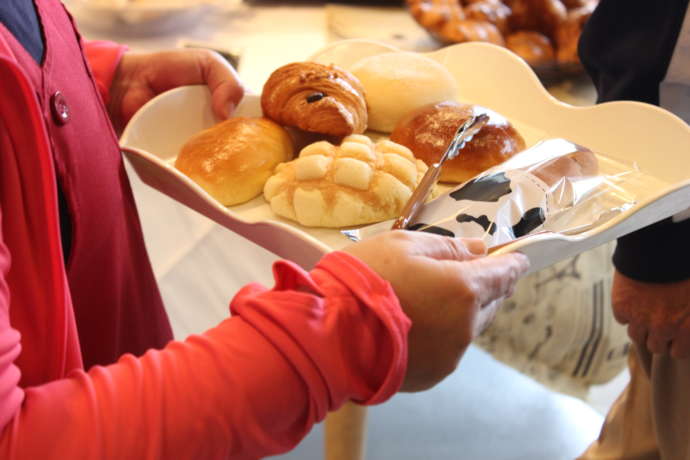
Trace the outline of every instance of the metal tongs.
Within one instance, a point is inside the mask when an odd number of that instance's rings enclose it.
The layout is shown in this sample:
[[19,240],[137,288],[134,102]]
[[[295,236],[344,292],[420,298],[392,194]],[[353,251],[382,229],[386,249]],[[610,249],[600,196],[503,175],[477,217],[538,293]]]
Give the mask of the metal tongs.
[[471,117],[459,127],[445,152],[437,162],[430,166],[403,209],[402,213],[396,220],[391,228],[394,229],[405,229],[418,213],[420,208],[426,201],[433,187],[436,183],[440,174],[443,164],[448,160],[456,158],[466,142],[470,141],[475,134],[489,121],[489,116],[485,114],[476,115]]

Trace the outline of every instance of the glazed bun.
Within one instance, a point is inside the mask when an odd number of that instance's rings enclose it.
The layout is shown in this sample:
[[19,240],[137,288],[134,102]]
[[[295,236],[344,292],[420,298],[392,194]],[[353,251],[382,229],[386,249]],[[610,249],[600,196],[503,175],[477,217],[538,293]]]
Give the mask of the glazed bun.
[[530,66],[536,66],[552,64],[555,58],[555,54],[553,46],[550,39],[539,32],[522,30],[506,36],[506,47],[524,59]]
[[575,64],[579,63],[578,48],[579,38],[585,24],[589,19],[594,10],[593,6],[585,6],[568,11],[567,17],[557,28],[555,37],[558,48],[556,57],[559,62],[565,64]]
[[352,71],[364,87],[368,107],[369,129],[386,133],[390,133],[401,118],[411,111],[428,104],[456,98],[457,89],[456,80],[445,67],[433,59],[415,52],[394,52],[372,56],[359,61],[352,67]]
[[293,155],[293,148],[290,136],[281,126],[265,118],[251,118],[235,117],[222,122],[193,136],[182,148],[175,162],[175,167],[192,179],[223,205],[229,206],[245,202],[261,194],[265,183],[279,163],[290,160]]
[[458,127],[471,116],[484,113],[490,116],[490,121],[463,148],[457,158],[446,162],[441,170],[440,181],[458,183],[467,181],[487,169],[501,163],[525,148],[525,143],[522,137],[504,117],[484,107],[459,103],[450,101],[440,103],[427,105],[410,113],[397,124],[390,137],[392,141],[410,148],[417,158],[431,165],[439,160],[452,139]]

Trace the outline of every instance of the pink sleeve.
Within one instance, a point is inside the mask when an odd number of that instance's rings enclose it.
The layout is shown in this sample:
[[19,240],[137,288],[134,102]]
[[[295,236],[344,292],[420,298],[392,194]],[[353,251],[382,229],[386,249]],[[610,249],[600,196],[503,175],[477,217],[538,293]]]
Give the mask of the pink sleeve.
[[85,459],[133,458],[144,459],[255,459],[291,449],[328,412],[350,399],[371,404],[387,399],[399,388],[405,371],[409,323],[389,285],[358,260],[344,253],[331,253],[309,274],[288,261],[274,265],[276,284],[271,291],[255,284],[244,287],[230,304],[235,315],[205,333],[145,354],[139,359],[126,355],[113,365],[75,373],[68,378],[24,390],[23,404],[17,405],[17,371],[10,363],[17,351],[17,336],[5,322],[0,332],[0,421],[11,416],[0,438],[0,458]]
[[106,105],[109,103],[109,91],[119,63],[123,55],[128,49],[126,46],[107,41],[85,41],[83,44],[85,54],[98,88],[101,97]]

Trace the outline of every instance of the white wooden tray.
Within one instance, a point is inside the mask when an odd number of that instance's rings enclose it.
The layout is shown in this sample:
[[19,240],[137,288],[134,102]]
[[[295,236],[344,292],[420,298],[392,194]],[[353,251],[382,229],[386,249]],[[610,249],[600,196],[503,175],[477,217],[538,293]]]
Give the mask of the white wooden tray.
[[[514,242],[495,252],[521,251],[529,255],[534,271],[670,216],[687,208],[690,203],[690,127],[674,115],[658,107],[636,102],[613,102],[590,107],[574,107],[556,100],[545,90],[532,70],[521,60],[504,48],[482,43],[467,43],[448,47],[428,54],[449,69],[457,79],[459,88],[458,100],[487,106],[509,118],[530,145],[548,137],[563,137],[610,157],[629,163],[634,162],[642,173],[652,179],[637,191],[636,204],[607,222],[577,236],[566,236],[554,233],[534,235]],[[338,230],[302,227],[274,215],[262,196],[242,205],[227,208],[219,204],[202,189],[172,166],[181,145],[193,134],[214,124],[209,95],[204,86],[178,88],[161,95],[148,103],[132,118],[121,138],[121,148],[144,182],[276,254],[309,268],[326,252],[343,247],[350,242]],[[372,48],[370,43],[355,40],[330,46],[313,57],[321,63],[336,60],[354,62],[353,54],[369,54],[388,51],[387,47]],[[247,95],[235,114],[241,116],[260,116],[259,96]]]

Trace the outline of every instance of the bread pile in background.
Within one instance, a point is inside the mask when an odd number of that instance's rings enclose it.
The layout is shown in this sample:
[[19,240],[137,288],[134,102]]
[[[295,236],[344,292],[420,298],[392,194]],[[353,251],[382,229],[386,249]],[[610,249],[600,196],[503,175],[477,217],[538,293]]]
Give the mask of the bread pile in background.
[[567,69],[581,68],[577,52],[577,44],[583,27],[600,0],[405,0],[410,12],[417,22],[435,38],[444,44],[460,43],[468,41],[482,41],[504,46],[519,55],[535,68],[561,67]]
[[[230,119],[193,136],[181,150],[175,165],[224,205],[229,206],[248,201],[263,193],[275,214],[307,226],[338,228],[373,223],[398,217],[430,164],[438,161],[459,126],[474,114],[488,113],[491,121],[466,144],[458,158],[448,163],[447,172],[441,179],[450,182],[462,182],[503,161],[524,148],[525,142],[507,120],[486,108],[456,102],[457,88],[455,79],[446,68],[431,58],[417,53],[392,52],[365,58],[353,65],[350,71],[335,66],[308,62],[291,63],[275,70],[264,85],[261,97],[263,117]],[[379,138],[392,137],[374,142],[365,132]],[[293,160],[293,151],[301,153]]]

